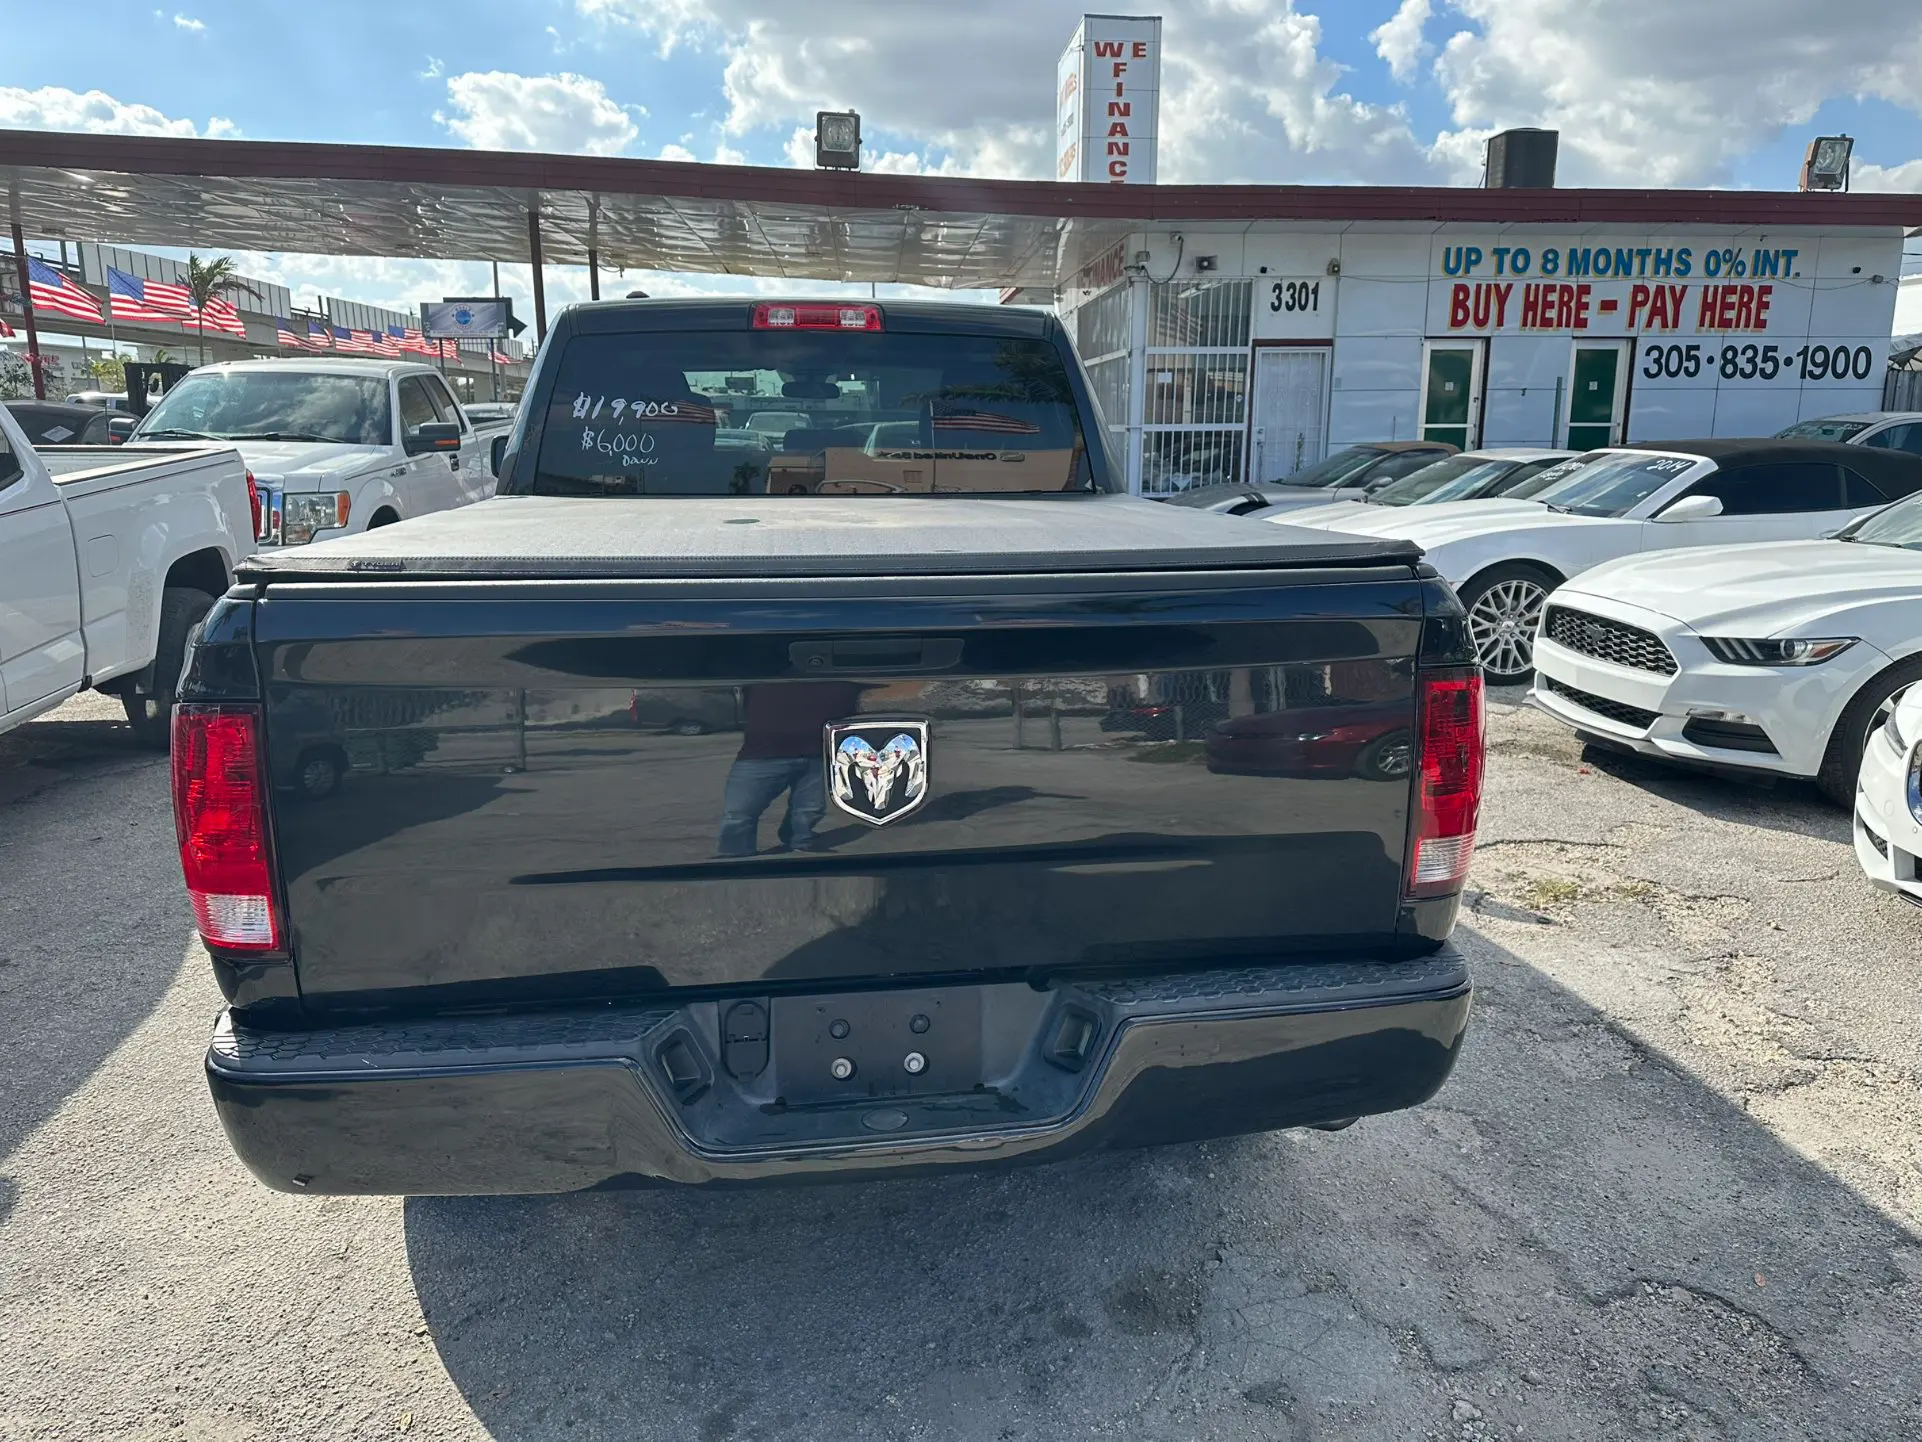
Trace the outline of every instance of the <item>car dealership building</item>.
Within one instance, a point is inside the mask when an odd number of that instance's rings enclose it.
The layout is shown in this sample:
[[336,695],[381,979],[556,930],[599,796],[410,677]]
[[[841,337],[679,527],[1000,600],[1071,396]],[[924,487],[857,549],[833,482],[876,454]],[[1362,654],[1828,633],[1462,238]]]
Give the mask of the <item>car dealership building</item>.
[[[1904,235],[1901,224],[1849,224],[1851,197],[1728,195],[1740,218],[1714,219],[1718,196],[1638,197],[1633,205],[1583,202],[1580,222],[1534,220],[1542,192],[1465,192],[1484,204],[1478,219],[1373,219],[1383,192],[1355,191],[1343,217],[1210,222],[1135,230],[1064,279],[1058,294],[1109,422],[1144,490],[1159,491],[1227,478],[1278,479],[1336,448],[1361,441],[1435,439],[1461,446],[1592,446],[1685,437],[1767,435],[1799,419],[1881,405]],[[1807,200],[1833,204],[1839,224],[1809,224]],[[1793,202],[1779,222],[1767,218],[1769,200]]]
[[1906,235],[1922,232],[1922,195],[1541,187],[1186,186],[1152,183],[1155,107],[1158,30],[1109,35],[1091,16],[1062,62],[1062,180],[1028,181],[691,164],[608,157],[0,131],[0,179],[19,224],[54,239],[532,263],[536,332],[545,330],[544,264],[586,265],[594,291],[603,267],[783,277],[799,297],[817,280],[919,284],[1058,305],[1071,327],[1133,486],[1158,493],[1216,479],[1277,479],[1347,443],[1432,437],[1460,446],[1569,445],[1771,433],[1801,418],[1880,406]]

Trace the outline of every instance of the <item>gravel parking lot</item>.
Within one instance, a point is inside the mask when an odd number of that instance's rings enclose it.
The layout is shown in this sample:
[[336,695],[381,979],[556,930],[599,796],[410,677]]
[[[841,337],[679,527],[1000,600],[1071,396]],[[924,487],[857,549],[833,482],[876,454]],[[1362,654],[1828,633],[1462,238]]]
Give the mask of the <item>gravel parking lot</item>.
[[1479,987],[1474,1028],[1457,1076],[1432,1105],[1332,1135],[1290,1133],[1001,1174],[754,1192],[628,1192],[539,1199],[317,1199],[268,1192],[234,1162],[213,1118],[198,1068],[217,995],[185,917],[161,760],[135,750],[113,702],[87,697],[0,740],[0,1311],[0,1438],[807,1438],[1485,1438],[1890,1439],[1922,1435],[1922,913],[1867,888],[1847,847],[1847,820],[1798,786],[1766,790],[1583,753],[1566,733],[1505,694],[1495,699],[1492,802],[1463,933]]

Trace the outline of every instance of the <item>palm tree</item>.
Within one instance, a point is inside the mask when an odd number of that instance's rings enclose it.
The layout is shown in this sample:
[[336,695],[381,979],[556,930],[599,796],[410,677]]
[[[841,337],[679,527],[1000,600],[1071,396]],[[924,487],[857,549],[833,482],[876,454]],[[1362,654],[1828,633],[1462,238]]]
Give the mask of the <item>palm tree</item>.
[[259,299],[259,292],[249,283],[239,278],[237,263],[229,256],[219,256],[203,261],[195,253],[189,252],[187,285],[198,315],[199,341],[199,363],[205,365],[205,309],[210,299],[224,292],[241,292]]

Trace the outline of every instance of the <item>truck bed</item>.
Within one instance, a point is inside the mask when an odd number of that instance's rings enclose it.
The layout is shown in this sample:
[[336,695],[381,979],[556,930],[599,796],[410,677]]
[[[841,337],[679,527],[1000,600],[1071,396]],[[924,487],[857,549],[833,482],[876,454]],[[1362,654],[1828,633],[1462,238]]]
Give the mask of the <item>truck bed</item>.
[[1412,543],[1391,539],[1350,537],[1183,510],[1123,496],[908,498],[707,498],[591,499],[511,496],[302,549],[254,556],[242,569],[242,579],[259,582],[356,579],[547,579],[754,576],[807,577],[1139,572],[1318,567],[1413,566],[1421,553]]

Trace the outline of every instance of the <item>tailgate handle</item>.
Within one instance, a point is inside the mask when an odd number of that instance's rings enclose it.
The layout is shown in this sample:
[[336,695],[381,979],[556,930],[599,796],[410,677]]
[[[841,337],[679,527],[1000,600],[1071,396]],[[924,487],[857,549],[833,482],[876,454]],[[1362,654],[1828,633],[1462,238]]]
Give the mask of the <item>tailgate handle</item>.
[[869,673],[939,669],[955,666],[960,658],[963,644],[961,638],[933,638],[909,636],[793,642],[788,649],[791,662],[796,669],[811,673],[855,671]]

